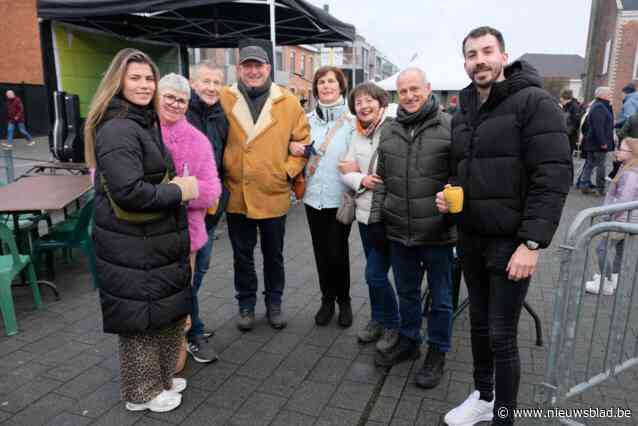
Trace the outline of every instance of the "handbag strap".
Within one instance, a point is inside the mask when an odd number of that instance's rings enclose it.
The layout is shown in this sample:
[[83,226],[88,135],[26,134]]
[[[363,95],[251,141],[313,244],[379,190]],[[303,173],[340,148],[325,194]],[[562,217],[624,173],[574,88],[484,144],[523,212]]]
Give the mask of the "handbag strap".
[[369,165],[368,171],[368,175],[372,175],[374,170],[374,165],[377,159],[378,155],[378,148],[377,148],[372,155]]
[[324,141],[319,148],[318,151],[321,154],[312,156],[308,162],[308,175],[309,177],[313,175],[318,167],[321,159],[326,152],[335,135],[343,125],[348,118],[347,116],[347,112],[344,112],[337,120],[334,126],[330,129],[325,138]]

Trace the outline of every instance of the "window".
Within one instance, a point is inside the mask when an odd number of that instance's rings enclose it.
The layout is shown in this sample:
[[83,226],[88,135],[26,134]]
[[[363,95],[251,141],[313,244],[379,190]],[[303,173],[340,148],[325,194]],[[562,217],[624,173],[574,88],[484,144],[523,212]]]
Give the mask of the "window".
[[283,57],[283,51],[279,47],[276,51],[276,68],[278,71],[282,71],[284,70]]
[[602,72],[603,75],[608,73],[608,69],[610,61],[611,51],[611,40],[612,39],[608,40],[605,46],[604,59],[603,67]]
[[291,73],[295,73],[296,71],[296,54],[295,50],[291,50],[290,55],[290,71]]
[[309,75],[308,80],[311,80],[313,75],[314,75],[314,61],[312,56],[308,58],[309,64],[308,68],[310,72],[310,77]]
[[301,76],[305,78],[306,73],[305,58],[305,54],[302,53],[301,55],[300,72]]
[[634,61],[632,78],[634,80],[638,79],[638,47],[637,45]]
[[368,68],[368,64],[369,56],[368,58],[369,53],[367,49],[363,48],[362,49],[362,66],[365,70],[366,69]]
[[227,48],[225,49],[224,50],[225,60],[225,64],[228,65],[236,65],[236,60],[235,49],[231,48]]

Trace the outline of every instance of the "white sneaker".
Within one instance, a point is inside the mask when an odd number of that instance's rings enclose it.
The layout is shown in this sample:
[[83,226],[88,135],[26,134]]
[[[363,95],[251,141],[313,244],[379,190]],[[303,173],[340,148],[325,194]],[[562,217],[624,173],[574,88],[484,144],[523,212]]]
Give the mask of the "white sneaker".
[[187,380],[183,378],[173,378],[172,381],[172,385],[169,391],[175,393],[179,393],[183,392],[186,389],[187,385]]
[[[602,294],[608,296],[613,294],[617,286],[618,278],[618,274],[612,274],[612,278],[610,279],[605,278],[603,284]],[[592,281],[586,281],[586,292],[593,294],[600,294],[600,274],[595,274]]]
[[449,426],[472,426],[479,422],[490,421],[493,419],[494,400],[490,402],[484,401],[479,399],[480,395],[479,391],[474,391],[464,402],[447,413],[444,418],[445,423]]
[[604,295],[609,296],[613,295],[616,289],[618,281],[618,274],[612,274],[612,278],[610,279],[605,278],[603,285],[602,294]]
[[168,412],[178,407],[181,403],[182,399],[182,395],[178,393],[173,393],[173,392],[164,390],[156,397],[149,402],[140,404],[128,402],[125,405],[127,410],[132,411],[140,411],[149,410],[153,412]]

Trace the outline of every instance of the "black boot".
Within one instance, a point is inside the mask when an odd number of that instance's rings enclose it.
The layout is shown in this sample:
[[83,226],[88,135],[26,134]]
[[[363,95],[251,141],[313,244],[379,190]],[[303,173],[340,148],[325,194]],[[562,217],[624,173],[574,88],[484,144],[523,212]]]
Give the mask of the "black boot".
[[420,346],[417,342],[402,335],[401,335],[397,344],[386,352],[377,351],[375,355],[375,365],[383,367],[389,367],[405,361],[415,360],[419,358],[420,354]]
[[334,315],[335,311],[335,302],[331,301],[323,300],[320,308],[315,316],[315,321],[316,325],[323,326],[327,325],[331,320]]
[[445,353],[429,346],[427,354],[422,367],[415,375],[416,385],[421,388],[430,389],[438,386],[441,381],[443,375],[445,362]]
[[339,303],[339,311],[338,322],[339,326],[344,327],[349,327],[353,324],[353,319],[352,308],[350,302]]

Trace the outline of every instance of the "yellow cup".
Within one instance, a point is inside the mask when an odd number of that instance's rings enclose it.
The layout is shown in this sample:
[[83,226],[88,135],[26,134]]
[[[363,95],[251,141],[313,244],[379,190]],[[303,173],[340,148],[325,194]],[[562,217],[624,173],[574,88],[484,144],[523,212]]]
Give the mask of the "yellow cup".
[[443,193],[448,205],[450,213],[458,213],[462,211],[463,207],[463,199],[464,197],[463,188],[459,186],[451,186],[444,189]]

